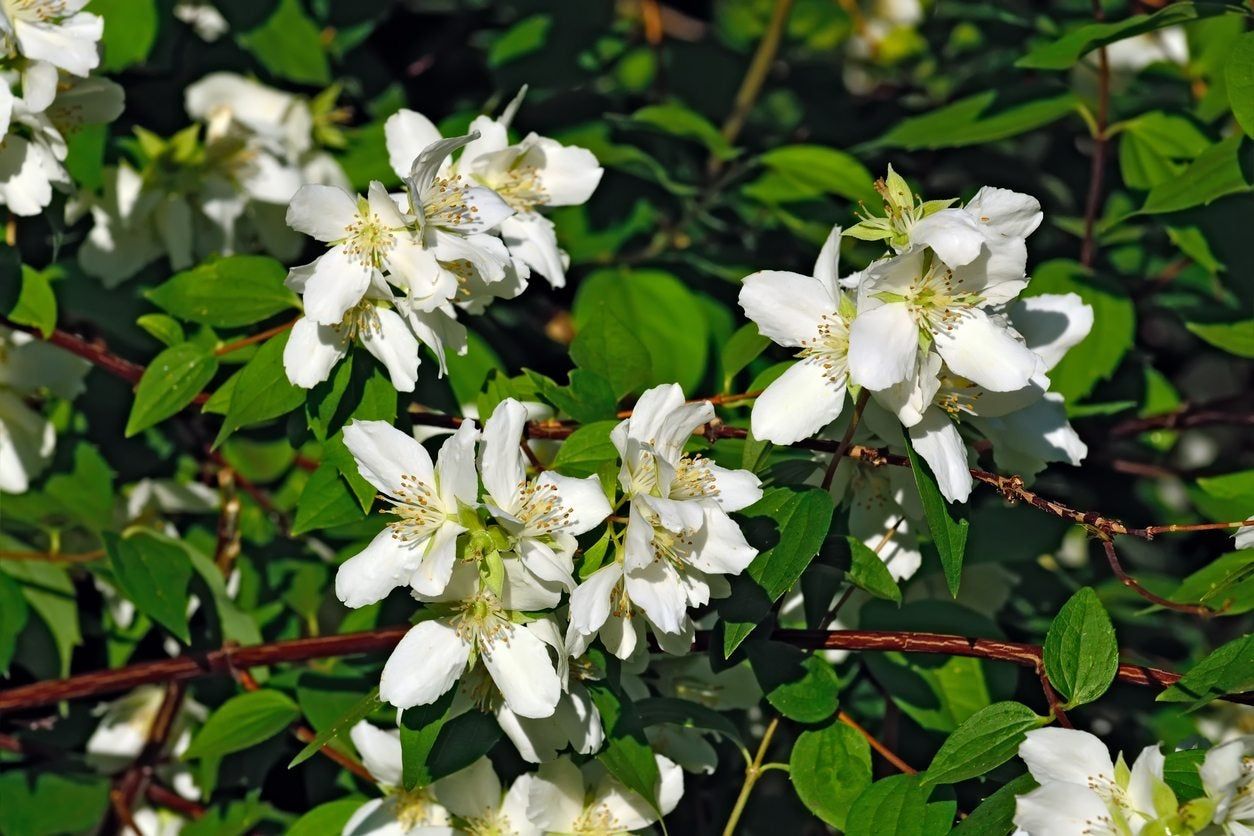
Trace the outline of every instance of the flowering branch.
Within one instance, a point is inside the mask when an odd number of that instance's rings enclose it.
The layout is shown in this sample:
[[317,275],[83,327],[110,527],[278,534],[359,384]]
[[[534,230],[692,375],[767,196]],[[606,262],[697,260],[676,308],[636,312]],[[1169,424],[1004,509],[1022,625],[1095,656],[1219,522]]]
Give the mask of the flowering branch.
[[[378,652],[391,651],[410,628],[406,625],[356,633],[287,640],[244,647],[228,647],[86,673],[59,680],[41,681],[0,691],[0,713],[51,705],[62,700],[75,699],[128,690],[149,683],[179,681],[224,674],[250,667]],[[833,631],[780,629],[773,633],[771,639],[805,649],[840,649],[856,651],[906,652],[979,658],[1007,662],[1035,670],[1043,661],[1041,646],[993,639],[944,634],[904,631],[840,630]],[[1163,669],[1131,664],[1120,664],[1116,679],[1130,685],[1165,688],[1177,683],[1181,675]],[[1254,692],[1224,696],[1230,702],[1254,704]],[[703,648],[710,638],[708,632],[697,633],[696,648]]]

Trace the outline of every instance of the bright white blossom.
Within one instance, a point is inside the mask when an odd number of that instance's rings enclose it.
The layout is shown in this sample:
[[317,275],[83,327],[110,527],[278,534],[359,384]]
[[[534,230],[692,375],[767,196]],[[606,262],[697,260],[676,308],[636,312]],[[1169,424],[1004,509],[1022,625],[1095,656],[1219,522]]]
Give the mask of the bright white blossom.
[[1199,771],[1205,795],[1213,806],[1211,814],[1213,824],[1230,836],[1252,836],[1254,832],[1254,737],[1247,736],[1233,740],[1208,751]]
[[366,768],[384,793],[383,797],[369,800],[354,812],[341,832],[342,836],[452,836],[455,832],[448,811],[436,801],[431,787],[405,791],[402,784],[402,751],[398,731],[380,729],[365,721],[360,721],[351,728],[350,737]]
[[545,831],[529,817],[528,806],[533,775],[525,774],[517,778],[508,790],[504,791],[490,761],[482,757],[465,769],[441,779],[434,784],[435,797],[454,815],[458,833],[470,834],[510,834],[514,836],[540,836]]
[[[582,769],[565,757],[542,765],[529,782],[528,816],[544,833],[586,836],[616,836],[644,830],[659,820],[658,814],[647,800],[625,786],[595,762],[590,762]],[[654,755],[659,774],[657,805],[663,815],[669,814],[678,804],[684,792],[683,771],[674,762],[660,755]]]

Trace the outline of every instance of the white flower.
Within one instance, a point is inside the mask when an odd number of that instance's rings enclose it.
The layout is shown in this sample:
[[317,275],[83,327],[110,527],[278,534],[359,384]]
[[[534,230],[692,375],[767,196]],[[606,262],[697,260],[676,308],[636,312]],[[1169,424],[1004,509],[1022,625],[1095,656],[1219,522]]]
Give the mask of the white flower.
[[36,62],[44,62],[77,76],[85,76],[99,65],[98,43],[103,34],[104,21],[100,16],[82,11],[89,0],[0,0],[0,43],[10,55],[17,54]]
[[1251,836],[1254,832],[1254,737],[1243,737],[1215,747],[1208,751],[1199,771],[1206,797],[1214,804],[1213,823],[1232,836]]
[[528,801],[533,775],[525,774],[517,778],[505,793],[488,758],[480,758],[468,767],[439,780],[433,786],[437,798],[457,819],[458,831],[469,836],[504,834],[512,836],[541,836],[543,830],[528,817]]
[[484,426],[480,458],[480,470],[487,495],[487,507],[509,538],[510,548],[537,580],[569,591],[573,589],[573,555],[577,545],[575,537],[593,529],[611,514],[611,508],[597,477],[575,478],[547,471],[530,480],[526,476],[524,455],[521,448],[528,409],[520,402],[509,397],[499,403]]
[[[594,761],[587,764],[584,771],[565,757],[542,765],[531,780],[527,812],[532,821],[546,833],[586,836],[615,836],[643,830],[658,821],[658,816],[649,802],[625,786]],[[684,792],[683,772],[675,763],[660,755],[655,756],[660,777],[656,802],[663,815],[669,814],[677,805]]]
[[952,371],[991,391],[1006,392],[1026,387],[1037,367],[1036,357],[1018,338],[1006,322],[985,308],[1010,302],[1023,286],[1022,280],[997,280],[977,264],[955,267],[945,264],[930,250],[918,246],[898,256],[875,262],[863,272],[858,292],[857,315],[850,328],[848,360],[851,380],[876,392],[919,378],[919,353],[932,345]]
[[405,791],[402,785],[402,753],[398,731],[379,729],[365,721],[360,721],[351,729],[350,736],[362,759],[363,764],[384,792],[384,797],[367,801],[350,818],[341,832],[342,836],[452,836],[455,832],[448,811],[436,801],[431,787]]
[[[532,763],[540,763],[552,760],[568,747],[578,754],[591,754],[600,750],[604,739],[604,731],[599,712],[585,687],[577,681],[567,683],[551,716],[539,719],[523,717],[513,712],[503,701],[494,714],[501,729],[511,741],[523,759]],[[559,647],[559,654],[565,650]]]
[[[337,187],[312,184],[301,187],[293,197],[287,211],[287,223],[293,228],[329,245],[328,251],[310,265],[297,269],[303,272],[305,313],[315,321],[325,325],[338,325],[349,310],[361,302],[371,288],[386,293],[380,271],[387,270],[408,281],[430,281],[438,270],[431,255],[410,228],[410,220],[403,215],[384,187],[376,181],[371,183],[367,198],[355,198]],[[451,297],[454,289],[451,280],[444,282],[445,299]]]
[[[139,686],[124,696],[105,705],[100,722],[85,745],[86,760],[96,769],[106,773],[118,772],[131,766],[147,744],[152,728],[166,696],[166,688],[156,685]],[[192,800],[200,798],[200,791],[190,767],[176,759],[189,747],[193,732],[206,715],[204,707],[185,697],[173,722],[167,750],[176,760],[161,763],[158,767],[162,778],[182,797]]]
[[[1239,549],[1247,549],[1254,548],[1254,525],[1244,525],[1238,529],[1234,535],[1234,548]],[[1246,519],[1254,519],[1254,513],[1246,515]]]
[[[1129,770],[1120,756],[1118,764],[1113,763],[1105,745],[1090,733],[1071,729],[1043,728],[1027,732],[1025,741],[1020,745],[1019,754],[1040,787],[1017,798],[1014,824],[1029,836],[1068,836],[1079,833],[1130,836],[1158,818],[1161,797],[1172,793],[1162,780],[1164,758],[1157,746],[1145,747]],[[1175,814],[1174,795],[1170,813]]]
[[179,0],[173,10],[174,17],[191,27],[197,36],[208,43],[215,42],[230,29],[229,23],[213,4],[207,0]]
[[445,589],[452,573],[458,535],[467,529],[458,521],[463,509],[477,506],[477,478],[474,468],[474,445],[478,434],[472,421],[466,421],[444,442],[434,466],[425,448],[413,438],[383,421],[353,421],[344,427],[344,442],[355,459],[360,474],[381,492],[383,498],[391,507],[386,511],[397,516],[364,550],[341,565],[336,578],[336,594],[349,607],[361,607],[381,600],[397,586],[412,585],[415,590],[436,595]]
[[751,426],[754,437],[785,446],[810,437],[840,415],[845,401],[848,373],[849,326],[855,314],[853,303],[839,288],[838,265],[841,230],[834,227],[820,253],[812,277],[781,271],[760,271],[745,278],[738,303],[764,336],[785,347],[798,348],[798,361],[760,393],[751,412]]
[[642,395],[630,416],[616,427],[610,436],[623,459],[618,481],[631,505],[624,540],[612,563],[597,570],[571,595],[570,614],[572,636],[582,637],[575,646],[599,632],[611,651],[623,658],[630,654],[636,642],[631,617],[636,610],[644,613],[664,643],[670,641],[672,649],[688,648],[692,626],[686,608],[706,604],[715,593],[726,594],[726,583],[719,575],[739,574],[757,554],[728,513],[750,506],[762,496],[759,479],[747,470],[727,470],[702,457],[685,455],[682,447],[695,429],[715,416],[710,402],[686,404],[678,384],[655,387]]
[[133,810],[132,819],[135,829],[127,828],[122,831],[127,836],[131,836],[136,833],[140,836],[177,836],[187,821],[170,810],[143,806]]

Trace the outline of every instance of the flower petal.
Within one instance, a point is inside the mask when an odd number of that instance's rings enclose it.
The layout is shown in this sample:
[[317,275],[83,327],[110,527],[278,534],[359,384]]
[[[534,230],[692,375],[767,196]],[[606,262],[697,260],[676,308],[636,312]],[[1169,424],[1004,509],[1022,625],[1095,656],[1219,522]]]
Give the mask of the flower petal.
[[483,756],[469,766],[435,782],[434,789],[438,800],[454,815],[467,819],[486,818],[496,813],[501,804],[501,785],[490,760]]
[[674,568],[664,561],[655,561],[642,568],[629,571],[625,576],[626,590],[633,604],[641,609],[659,631],[667,633],[681,633],[687,606],[687,598],[683,585]]
[[739,575],[758,554],[757,550],[748,544],[740,527],[722,510],[708,504],[705,510],[705,523],[694,544],[694,553],[689,561],[700,571],[715,574]]
[[1094,792],[1085,787],[1055,783],[1044,785],[1016,799],[1016,807],[1013,821],[1021,833],[1030,836],[1075,836],[1079,834],[1097,834],[1118,832],[1108,828],[1109,812],[1104,801]]
[[433,597],[441,595],[449,585],[456,559],[456,539],[466,528],[451,520],[444,522],[424,544],[426,551],[416,569],[408,578],[409,585],[420,594]]
[[286,218],[287,224],[292,228],[327,244],[343,239],[347,233],[346,228],[356,219],[357,207],[353,197],[338,187],[314,184],[308,184],[301,187],[293,196],[288,207]]
[[622,564],[615,562],[602,567],[597,570],[579,585],[571,594],[569,604],[569,618],[571,628],[583,635],[588,636],[596,633],[605,623],[610,614],[611,604],[611,595],[615,585],[623,576]]
[[412,627],[401,640],[385,664],[380,681],[380,698],[398,708],[403,709],[432,703],[454,686],[465,669],[471,649],[454,628],[441,621],[427,620]]
[[934,330],[935,348],[952,371],[991,391],[1004,392],[1017,390],[1027,385],[1037,367],[1037,357],[1025,346],[1014,338],[1008,328],[995,322],[982,309],[972,308],[967,310],[950,327]]
[[967,463],[967,451],[956,426],[943,410],[934,407],[927,410],[918,424],[909,428],[909,433],[915,449],[928,464],[934,475],[941,492],[948,502],[965,502],[969,497],[973,482]]
[[834,299],[819,279],[785,271],[759,271],[745,278],[739,294],[738,301],[746,316],[756,324],[760,333],[781,346],[796,347],[817,335],[820,322],[824,315],[833,315],[838,311]]
[[427,117],[412,110],[402,109],[388,117],[384,126],[386,144],[390,165],[397,176],[403,179],[409,176],[416,159],[425,148],[442,137],[438,129]]
[[555,140],[531,133],[520,144],[524,148],[523,163],[537,166],[538,175],[544,194],[543,204],[549,206],[567,206],[583,204],[589,200],[602,178],[604,171],[595,155],[583,147],[563,145]]
[[444,441],[437,456],[436,473],[440,498],[446,510],[456,512],[459,503],[473,507],[477,504],[478,490],[478,475],[475,465],[475,447],[479,434],[473,419],[464,419],[454,433]]
[[499,226],[500,235],[512,255],[522,260],[533,270],[545,277],[553,288],[565,287],[565,272],[569,259],[558,245],[554,225],[551,221],[535,212],[527,212],[504,219]]
[[327,251],[314,262],[303,296],[306,316],[322,324],[334,326],[341,323],[349,309],[358,304],[370,288],[375,271],[372,267],[351,256],[344,246],[336,246]]
[[377,489],[396,498],[404,475],[426,485],[434,483],[434,468],[429,454],[425,448],[411,436],[383,421],[368,421],[354,420],[345,425],[343,432],[344,443],[355,459],[359,473]]
[[483,653],[482,659],[504,699],[513,712],[523,717],[544,718],[552,715],[561,694],[561,686],[546,645],[533,633],[522,626],[512,625],[508,628],[508,636],[492,644],[490,652]]
[[849,374],[853,382],[876,392],[907,380],[916,367],[919,345],[919,330],[905,303],[889,303],[867,310],[860,311],[851,324],[848,356]]
[[350,737],[362,759],[363,764],[378,783],[394,787],[401,786],[401,769],[402,763],[401,746],[398,732],[380,729],[363,719],[355,724],[350,731]]
[[840,246],[842,230],[840,226],[834,226],[830,232],[822,247],[814,268],[814,278],[822,284],[830,298],[839,300],[840,296],[839,264]]
[[569,519],[559,528],[565,533],[576,536],[584,534],[602,523],[612,510],[600,481],[596,476],[580,478],[566,476],[550,471],[545,471],[536,480],[539,485],[553,485],[564,509],[570,513]]
[[1053,368],[1069,350],[1090,334],[1094,319],[1093,309],[1074,293],[1062,294],[1043,294],[1018,300],[1010,307],[1010,318],[1016,330],[1024,337],[1027,347],[1040,357],[1046,370]]
[[846,386],[843,376],[834,381],[821,359],[807,358],[796,362],[762,392],[754,403],[751,414],[751,426],[754,437],[780,445],[789,445],[812,436],[839,416],[844,406]]
[[931,247],[944,263],[952,268],[970,264],[979,254],[985,242],[985,235],[974,217],[962,209],[942,209],[920,220],[910,230],[910,240],[912,244]]
[[526,481],[523,453],[521,447],[524,427],[528,418],[526,407],[516,399],[506,398],[498,404],[484,425],[479,460],[479,466],[485,488],[496,505],[507,513],[514,514],[518,509],[522,489]]
[[1019,748],[1019,754],[1038,783],[1045,784],[1057,782],[1088,787],[1091,780],[1099,778],[1114,780],[1114,766],[1106,746],[1100,739],[1090,733],[1078,730],[1049,727],[1027,732],[1024,741]]
[[983,224],[990,233],[1003,237],[1026,238],[1038,228],[1043,218],[1040,204],[1037,199],[1028,195],[1001,188],[986,186],[979,190],[965,206],[965,210]]
[[418,342],[402,319],[394,310],[378,308],[379,330],[368,330],[362,333],[361,344],[386,367],[394,388],[401,392],[412,392],[415,388],[420,360]]
[[530,787],[527,814],[530,820],[547,832],[556,833],[570,833],[575,831],[576,823],[583,813],[585,794],[583,777],[579,768],[567,758],[560,758],[540,766]]
[[345,605],[354,608],[365,606],[381,600],[397,587],[408,583],[410,577],[420,566],[426,541],[414,542],[396,538],[391,528],[383,528],[366,548],[343,563],[336,573],[336,595]]

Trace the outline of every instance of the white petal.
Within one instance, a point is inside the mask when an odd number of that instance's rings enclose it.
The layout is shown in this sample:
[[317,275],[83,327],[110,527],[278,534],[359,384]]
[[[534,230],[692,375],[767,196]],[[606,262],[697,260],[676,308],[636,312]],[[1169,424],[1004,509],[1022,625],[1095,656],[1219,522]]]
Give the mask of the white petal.
[[340,324],[348,310],[360,302],[370,287],[375,272],[373,268],[350,255],[344,247],[338,246],[329,250],[316,260],[307,281],[303,298],[306,315],[317,322],[328,325]]
[[526,480],[524,457],[521,447],[524,427],[528,417],[526,407],[520,402],[512,398],[506,398],[499,403],[484,425],[479,464],[485,489],[498,507],[511,514],[517,511],[521,490]]
[[685,402],[682,388],[676,383],[658,385],[645,391],[634,406],[631,415],[616,427],[612,436],[621,454],[625,451],[621,442],[627,438],[650,442],[656,439],[665,420]]
[[1038,783],[1045,784],[1056,782],[1088,786],[1091,779],[1102,778],[1113,780],[1114,766],[1106,746],[1100,739],[1090,733],[1077,730],[1048,727],[1027,732],[1024,741],[1019,748],[1019,754]]
[[562,206],[577,205],[587,202],[599,184],[604,172],[595,155],[589,150],[576,146],[565,146],[554,140],[533,134],[527,136],[521,144],[526,150],[523,156],[524,164],[536,165],[544,194],[544,204],[550,206]]
[[339,567],[336,577],[336,595],[345,605],[354,608],[369,605],[381,600],[397,587],[407,584],[420,564],[427,542],[416,542],[397,539],[390,528],[383,528],[364,550],[350,558]]
[[526,263],[530,268],[546,278],[553,288],[565,287],[565,274],[568,258],[558,245],[554,223],[533,211],[505,218],[499,225],[499,234],[512,255]]
[[596,527],[608,517],[612,510],[600,481],[596,476],[581,478],[569,477],[550,471],[545,471],[536,479],[540,485],[553,484],[565,510],[571,512],[569,519],[561,528],[563,532],[576,536],[586,533]]
[[622,563],[612,563],[598,569],[574,590],[570,597],[569,614],[571,628],[586,636],[596,633],[606,621],[609,616],[611,603],[610,598],[614,587],[623,575]]
[[436,464],[437,479],[440,497],[446,509],[451,512],[456,511],[458,502],[471,507],[477,505],[478,489],[478,476],[475,465],[475,445],[479,435],[473,420],[464,419],[454,433],[444,441],[438,454]]
[[468,173],[476,173],[480,167],[476,164],[482,157],[504,150],[509,145],[508,126],[503,122],[481,114],[473,119],[468,127],[468,133],[477,133],[478,137],[465,145],[457,164],[458,171],[464,175]]
[[551,833],[573,833],[577,821],[583,813],[585,792],[582,773],[568,758],[560,758],[540,766],[530,787],[527,815],[537,825]]
[[1017,390],[1028,384],[1037,366],[1036,357],[1029,349],[1015,339],[1007,328],[994,322],[983,310],[973,308],[968,310],[949,327],[934,331],[935,347],[952,371],[991,391],[1002,392]]
[[1155,785],[1162,781],[1165,758],[1157,744],[1144,748],[1132,765],[1127,789],[1128,797],[1133,809],[1150,814],[1155,810],[1154,799]]
[[542,836],[543,830],[532,822],[528,816],[528,805],[531,785],[534,780],[534,774],[524,773],[517,778],[506,793],[500,807],[501,824],[504,831],[516,836]]
[[633,655],[644,639],[644,620],[639,618],[626,617],[611,615],[598,633],[600,639],[608,651],[621,660],[625,660]]
[[[27,108],[33,112],[43,112],[51,106],[57,94],[58,76],[57,68],[54,64],[44,61],[33,61],[28,63],[22,74],[22,94]],[[9,103],[5,105],[5,116],[0,125],[0,136],[7,133],[9,125],[7,112],[11,106],[12,94],[7,83],[0,93]]]
[[848,357],[849,373],[853,382],[875,391],[882,390],[908,379],[916,367],[919,343],[918,328],[906,305],[901,303],[889,303],[873,309],[860,311],[851,324]]
[[509,628],[509,637],[494,642],[490,651],[483,654],[484,663],[511,710],[522,717],[542,718],[551,716],[561,693],[561,685],[545,644],[529,630],[518,626]]
[[569,590],[574,590],[573,563],[568,556],[564,560],[545,542],[537,538],[525,536],[518,539],[515,549],[526,570],[538,580],[544,582],[546,586],[555,584]]
[[290,382],[303,388],[311,388],[327,379],[332,368],[343,358],[347,351],[347,342],[340,331],[330,326],[322,325],[307,317],[303,317],[294,324],[284,349],[283,360],[286,374]]
[[845,401],[846,387],[844,377],[833,382],[821,359],[807,358],[796,362],[761,393],[754,403],[751,414],[751,426],[754,437],[782,445],[789,445],[813,436],[840,415]]
[[412,477],[422,484],[431,485],[434,481],[434,469],[430,456],[424,447],[411,436],[383,421],[365,421],[355,420],[348,423],[343,430],[344,443],[354,457],[360,474],[377,489],[391,496],[397,497],[404,476]]
[[814,276],[824,287],[831,298],[839,300],[840,296],[839,264],[840,246],[842,230],[840,226],[834,226],[828,235],[817,259],[814,270]]
[[490,760],[485,757],[477,760],[469,766],[436,782],[434,787],[437,798],[454,815],[465,818],[483,818],[496,813],[501,804],[501,785]]
[[682,622],[686,614],[687,596],[675,569],[664,561],[656,561],[642,568],[629,571],[625,576],[626,590],[633,604],[641,609],[662,633],[679,633],[683,628]]
[[763,495],[760,479],[749,470],[724,468],[718,465],[710,464],[707,471],[714,477],[717,494],[714,499],[720,509],[730,512],[737,511],[756,503]]
[[757,555],[758,551],[748,544],[739,526],[722,510],[714,506],[707,506],[705,510],[705,523],[694,543],[694,553],[690,562],[700,571],[715,574],[739,575]]
[[959,267],[970,263],[979,255],[985,241],[985,235],[973,216],[960,209],[944,209],[926,217],[914,224],[910,231],[910,243],[931,247],[947,266]]
[[329,243],[343,239],[346,234],[346,228],[356,219],[357,207],[353,197],[343,190],[332,186],[310,184],[300,188],[292,198],[288,208],[286,219],[290,227],[325,243]]
[[658,791],[658,805],[663,815],[667,815],[676,808],[683,795],[684,789],[684,781],[683,770],[674,762],[662,755],[655,755],[660,777]]
[[379,729],[363,719],[355,724],[350,731],[350,737],[362,759],[363,764],[379,784],[397,787],[401,785],[402,765],[401,745],[398,732]]
[[20,53],[31,59],[47,61],[77,76],[87,76],[90,71],[99,65],[99,50],[97,44],[103,35],[103,19],[95,14],[76,13],[58,22],[34,22],[19,19],[14,27]]
[[33,216],[38,214],[51,202],[52,186],[49,173],[42,164],[43,157],[36,147],[21,136],[11,133],[0,144],[0,199],[14,213],[21,216]]
[[376,798],[367,801],[353,813],[341,831],[341,836],[406,836],[408,829],[397,820],[395,805],[389,798]]
[[1043,218],[1040,204],[1037,199],[1028,195],[1001,188],[985,186],[979,190],[965,206],[965,210],[971,214],[993,234],[1005,237],[1026,238],[1038,228]]
[[782,346],[795,347],[817,335],[820,321],[824,315],[834,315],[837,309],[834,299],[819,279],[785,271],[759,271],[745,278],[737,300],[748,318],[756,324],[760,333]]
[[1250,738],[1239,738],[1213,748],[1207,752],[1199,771],[1203,784],[1209,795],[1216,795],[1219,791],[1226,790],[1232,785],[1239,781],[1244,773],[1242,766],[1246,751],[1250,744]]
[[1043,398],[1003,417],[995,423],[999,426],[993,436],[995,454],[999,444],[1004,444],[1019,453],[1036,458],[1043,462],[1064,462],[1079,467],[1087,453],[1087,447],[1067,420],[1065,405],[1062,398],[1055,393],[1047,393]]
[[433,703],[454,685],[466,667],[471,648],[458,634],[455,629],[440,621],[430,620],[418,623],[406,633],[385,664],[380,681],[380,698],[401,709]]
[[426,596],[440,596],[449,584],[456,558],[456,538],[466,528],[450,520],[442,524],[428,541],[421,546],[426,552],[416,570],[406,580],[414,590]]
[[1042,359],[1046,370],[1053,368],[1070,349],[1087,337],[1093,325],[1093,309],[1074,293],[1061,294],[1044,294],[1017,300],[1010,309],[1010,316],[1016,330],[1024,337],[1027,347]]
[[1014,823],[1027,836],[1075,836],[1085,834],[1115,836],[1116,831],[1108,825],[1109,815],[1106,805],[1097,794],[1085,787],[1055,783],[1044,785],[1016,799]]
[[927,462],[935,477],[941,492],[948,502],[965,502],[969,497],[973,482],[967,463],[967,451],[956,426],[944,411],[938,408],[930,408],[924,414],[920,422],[908,430],[915,450]]
[[390,164],[394,172],[403,179],[409,176],[412,167],[419,154],[428,146],[441,138],[440,132],[427,117],[408,109],[401,109],[387,118],[384,128],[386,143]]
[[379,319],[379,329],[366,331],[361,338],[362,345],[387,368],[392,385],[400,392],[412,392],[416,386],[418,366],[420,362],[418,342],[397,312],[387,309],[377,309],[376,314]]

